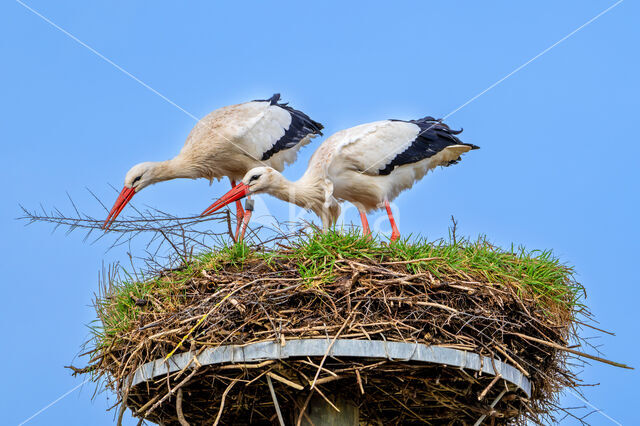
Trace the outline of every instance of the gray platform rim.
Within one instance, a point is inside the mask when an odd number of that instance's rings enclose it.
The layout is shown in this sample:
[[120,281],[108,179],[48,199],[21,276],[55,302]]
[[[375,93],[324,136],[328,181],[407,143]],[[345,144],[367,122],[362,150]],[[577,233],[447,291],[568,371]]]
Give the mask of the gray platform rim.
[[[501,374],[502,378],[521,389],[529,398],[531,394],[531,383],[518,369],[499,360],[456,349],[413,343],[366,340],[337,339],[329,352],[329,356],[386,359],[393,361],[405,361],[432,363],[479,371],[491,375]],[[310,356],[324,356],[332,341],[325,339],[300,339],[298,340],[287,340],[284,346],[275,341],[266,341],[243,345],[228,345],[205,349],[196,358],[201,365],[211,365],[225,363],[242,363]],[[134,373],[132,386],[151,380],[159,376],[182,370],[191,363],[195,353],[185,352],[172,356],[169,360],[160,359],[143,364]]]

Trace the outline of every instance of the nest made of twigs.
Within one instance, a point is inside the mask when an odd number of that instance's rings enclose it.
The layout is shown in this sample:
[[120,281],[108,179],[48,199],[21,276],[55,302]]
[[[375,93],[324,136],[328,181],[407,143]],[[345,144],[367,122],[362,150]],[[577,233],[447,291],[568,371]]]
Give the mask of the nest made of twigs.
[[[214,421],[229,424],[277,422],[274,404],[267,387],[265,375],[276,375],[302,388],[275,379],[275,389],[285,416],[294,418],[308,396],[312,379],[318,379],[314,392],[330,399],[345,394],[360,406],[361,423],[472,423],[485,414],[495,423],[549,422],[555,413],[559,390],[578,386],[579,381],[568,366],[568,360],[581,352],[567,347],[579,341],[576,332],[577,315],[587,313],[579,302],[583,288],[573,280],[573,271],[545,252],[503,251],[482,240],[475,242],[403,242],[390,246],[348,234],[330,234],[280,242],[271,249],[253,248],[240,244],[200,255],[183,266],[143,280],[112,283],[98,299],[96,306],[103,326],[92,342],[88,371],[116,391],[135,416],[167,424],[178,423],[179,412],[191,425]],[[200,367],[194,362],[188,369],[130,387],[133,372],[143,364],[189,350],[194,352],[222,345],[309,338],[371,339],[436,345],[468,351],[499,360],[520,370],[533,385],[530,399],[512,387],[493,409],[489,404],[507,384],[484,374],[436,365],[362,359],[311,358],[270,361],[259,366],[230,364]]]

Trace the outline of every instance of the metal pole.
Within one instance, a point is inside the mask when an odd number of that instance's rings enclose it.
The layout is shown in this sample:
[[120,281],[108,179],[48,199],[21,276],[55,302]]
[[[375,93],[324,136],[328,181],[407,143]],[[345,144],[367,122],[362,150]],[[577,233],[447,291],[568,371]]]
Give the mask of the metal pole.
[[311,399],[305,411],[309,419],[305,416],[303,416],[301,424],[307,426],[313,425],[317,426],[321,425],[326,426],[359,426],[359,409],[356,405],[349,401],[341,398],[328,397],[331,401],[340,411],[339,412],[320,396],[316,394]]

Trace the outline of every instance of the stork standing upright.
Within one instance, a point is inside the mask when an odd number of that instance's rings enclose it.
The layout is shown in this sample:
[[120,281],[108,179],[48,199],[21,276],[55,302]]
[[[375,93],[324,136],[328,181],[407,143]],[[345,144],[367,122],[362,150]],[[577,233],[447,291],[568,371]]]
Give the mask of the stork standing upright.
[[[228,177],[232,187],[251,169],[260,166],[267,167],[271,170],[282,171],[285,165],[295,161],[299,149],[308,143],[312,137],[321,134],[323,126],[300,111],[294,109],[286,103],[278,103],[281,94],[274,94],[270,99],[252,101],[236,105],[228,106],[213,111],[198,122],[191,131],[180,153],[172,159],[160,162],[144,162],[136,165],[130,169],[125,178],[124,186],[102,227],[107,230],[136,192],[152,184],[176,178],[205,178],[210,180]],[[241,237],[250,218],[252,206],[245,212],[239,200],[236,204],[237,210],[236,240],[243,224]]]
[[239,184],[213,204],[206,212],[211,212],[251,194],[266,193],[312,211],[320,217],[325,231],[337,220],[340,212],[339,201],[346,200],[356,205],[360,213],[364,234],[371,235],[366,214],[384,206],[387,212],[392,230],[391,241],[397,240],[400,234],[392,214],[390,203],[403,191],[410,188],[428,172],[438,166],[448,166],[459,162],[461,154],[480,147],[460,141],[456,135],[462,131],[453,131],[445,124],[431,116],[416,120],[386,120],[361,125],[337,132],[320,145],[310,160],[308,169],[300,179],[292,182],[283,177],[279,172],[269,167],[260,167],[250,170]]

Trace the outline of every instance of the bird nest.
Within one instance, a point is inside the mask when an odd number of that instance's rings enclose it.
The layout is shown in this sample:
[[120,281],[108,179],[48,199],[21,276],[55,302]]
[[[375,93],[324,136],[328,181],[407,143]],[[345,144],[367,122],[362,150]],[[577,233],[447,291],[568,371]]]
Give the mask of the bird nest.
[[[121,409],[130,408],[134,416],[164,424],[278,424],[277,410],[288,425],[304,421],[304,409],[313,395],[335,405],[345,399],[359,408],[361,424],[473,423],[485,415],[492,424],[549,422],[557,412],[558,391],[580,385],[567,363],[569,358],[590,356],[577,351],[577,315],[586,313],[581,301],[584,289],[573,279],[573,271],[546,252],[504,251],[484,241],[400,242],[388,245],[347,233],[310,236],[278,241],[269,249],[238,244],[198,255],[179,267],[144,279],[113,280],[95,302],[100,321],[90,345],[88,366],[81,370],[117,392]],[[496,374],[496,362],[513,370],[530,384],[529,392],[498,375],[457,366],[375,356],[350,357],[331,354],[332,344],[343,341],[396,342],[461,351],[478,356]],[[230,345],[247,348],[256,344],[274,344],[282,349],[301,339],[322,339],[328,349],[324,354],[238,359],[206,364],[201,355]],[[145,378],[141,371],[151,365],[168,366],[179,357],[187,361]]]

